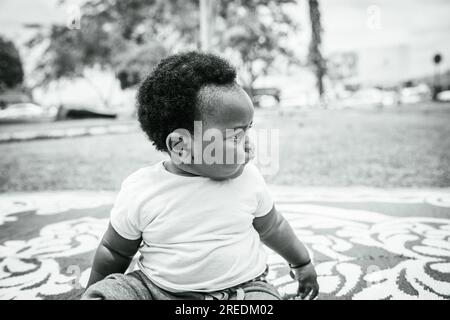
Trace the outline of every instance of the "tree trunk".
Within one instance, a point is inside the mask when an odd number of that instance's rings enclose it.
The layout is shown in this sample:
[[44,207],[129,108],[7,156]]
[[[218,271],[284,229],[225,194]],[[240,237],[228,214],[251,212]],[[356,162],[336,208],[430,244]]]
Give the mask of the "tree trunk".
[[248,62],[244,64],[247,71],[248,78],[247,81],[248,81],[246,85],[248,92],[247,92],[249,95],[256,108],[260,107],[259,106],[258,102],[255,98],[254,83],[256,79],[256,77],[254,74],[253,69],[253,65],[251,61],[250,60],[246,60],[250,62]]
[[309,63],[313,64],[314,71],[316,78],[316,83],[320,99],[322,102],[324,91],[323,78],[326,71],[325,66],[325,62],[322,55],[321,50],[321,34],[322,32],[320,12],[318,0],[308,0],[309,7],[309,11],[311,24],[311,41],[309,47],[309,53],[308,57]]

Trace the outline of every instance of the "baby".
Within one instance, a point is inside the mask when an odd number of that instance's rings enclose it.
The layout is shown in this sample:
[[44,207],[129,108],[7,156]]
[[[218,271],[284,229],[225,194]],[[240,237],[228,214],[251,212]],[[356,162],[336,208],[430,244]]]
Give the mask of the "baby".
[[[318,294],[317,276],[305,246],[299,241],[289,224],[276,209],[261,173],[251,161],[252,149],[248,139],[248,130],[252,125],[254,109],[250,98],[236,82],[236,71],[226,60],[211,54],[189,52],[171,56],[161,61],[155,69],[141,84],[137,96],[139,122],[156,149],[167,153],[171,158],[136,171],[124,180],[112,210],[108,228],[96,252],[87,289],[82,299],[247,299],[282,299],[276,289],[265,278],[268,272],[267,258],[263,244],[274,250],[289,263],[291,276],[298,281],[298,297],[314,299]],[[125,274],[133,258],[139,250],[138,270]],[[216,142],[213,152],[206,152],[211,141]],[[199,138],[195,133],[200,129],[204,134]],[[213,139],[204,139],[208,131]]]

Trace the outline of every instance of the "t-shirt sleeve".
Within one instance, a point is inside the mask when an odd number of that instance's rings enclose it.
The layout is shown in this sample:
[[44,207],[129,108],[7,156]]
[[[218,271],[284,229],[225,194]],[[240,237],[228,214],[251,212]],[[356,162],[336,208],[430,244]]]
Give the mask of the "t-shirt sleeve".
[[252,170],[256,184],[257,194],[257,207],[254,214],[255,217],[261,217],[269,213],[273,207],[274,203],[273,199],[264,179],[258,168],[253,164],[248,164],[252,166]]
[[139,206],[135,202],[137,201],[134,198],[135,193],[130,183],[125,180],[122,185],[110,214],[110,221],[112,226],[117,233],[128,240],[138,240],[142,235],[139,225]]

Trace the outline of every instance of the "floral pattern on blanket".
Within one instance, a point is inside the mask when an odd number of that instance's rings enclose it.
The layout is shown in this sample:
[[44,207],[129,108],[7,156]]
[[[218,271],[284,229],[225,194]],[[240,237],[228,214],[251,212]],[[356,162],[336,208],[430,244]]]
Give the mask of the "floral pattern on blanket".
[[[330,299],[450,299],[450,220],[444,217],[394,216],[375,211],[347,208],[316,199],[310,204],[307,199],[299,199],[287,196],[275,196],[278,209],[289,221],[297,234],[308,247],[315,262],[320,284],[320,298]],[[107,226],[109,209],[114,198],[113,194],[77,193],[56,193],[46,199],[47,194],[38,194],[0,197],[0,299],[67,299],[79,297],[85,287],[90,270],[89,265],[96,247]],[[288,267],[281,257],[269,251],[270,272],[268,278],[286,298],[292,298],[298,286],[288,275]],[[430,209],[435,205],[446,211],[449,198],[427,196]],[[22,220],[31,231],[31,237],[15,235],[14,226]],[[34,222],[39,216],[58,217],[57,221],[37,228]],[[93,217],[89,215],[91,208],[107,205],[103,211],[102,217]],[[353,199],[346,197],[346,203],[351,203]],[[362,202],[356,196],[353,202]],[[376,201],[376,196],[372,196],[371,201]]]

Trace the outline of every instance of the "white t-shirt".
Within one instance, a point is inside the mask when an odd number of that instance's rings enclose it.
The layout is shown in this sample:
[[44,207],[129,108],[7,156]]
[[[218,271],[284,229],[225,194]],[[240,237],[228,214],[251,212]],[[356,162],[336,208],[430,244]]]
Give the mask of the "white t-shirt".
[[162,160],[154,165],[140,169],[132,174],[123,182],[111,213],[111,223],[116,232],[126,239],[135,240],[143,236],[143,245],[140,250],[139,268],[157,285],[172,292],[189,291],[206,292],[224,289],[252,279],[263,273],[267,262],[267,257],[257,232],[252,226],[253,218],[266,215],[272,209],[273,201],[262,176],[254,164],[248,163],[238,178],[221,181],[216,181],[209,178],[197,176],[180,176],[166,170]]

